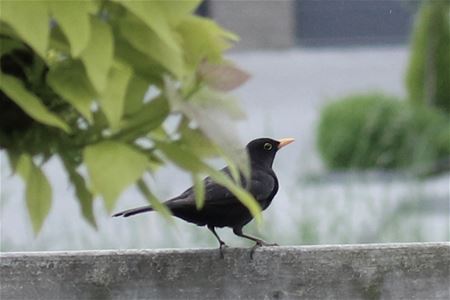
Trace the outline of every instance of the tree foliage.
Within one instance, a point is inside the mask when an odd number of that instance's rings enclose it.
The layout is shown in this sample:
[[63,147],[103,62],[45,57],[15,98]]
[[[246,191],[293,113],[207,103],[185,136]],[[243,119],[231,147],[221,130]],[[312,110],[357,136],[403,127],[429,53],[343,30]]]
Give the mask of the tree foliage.
[[450,1],[446,0],[444,1],[423,1],[416,23],[415,29],[412,38],[410,63],[407,72],[406,83],[409,99],[415,103],[424,104],[437,107],[449,113],[450,113]]
[[[163,164],[170,162],[193,174],[199,208],[203,201],[201,176],[208,175],[234,192],[255,216],[259,216],[259,207],[249,193],[237,185],[235,181],[210,167],[206,159],[214,155],[221,155],[229,162],[239,165],[242,173],[248,175],[245,158],[236,149],[236,140],[225,130],[220,121],[226,115],[233,118],[241,115],[226,92],[238,86],[247,79],[247,74],[223,59],[222,54],[237,37],[210,20],[192,14],[200,1],[123,1],[89,0],[83,1],[2,1],[0,20],[1,55],[0,106],[0,147],[7,151],[12,168],[26,181],[26,200],[34,230],[38,233],[51,207],[51,187],[41,168],[49,158],[56,156],[61,160],[75,191],[84,217],[95,226],[92,204],[97,194],[103,198],[106,208],[111,211],[121,193],[133,183],[155,208],[167,215],[169,211],[160,204],[143,177],[154,172]],[[172,126],[166,126],[166,119],[172,119]]]

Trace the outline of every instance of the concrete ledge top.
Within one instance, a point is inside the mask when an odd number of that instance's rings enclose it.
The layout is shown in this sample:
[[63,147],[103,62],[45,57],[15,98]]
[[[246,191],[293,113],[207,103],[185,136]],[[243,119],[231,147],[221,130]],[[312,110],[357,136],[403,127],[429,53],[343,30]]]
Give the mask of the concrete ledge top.
[[[91,250],[46,251],[0,252],[0,258],[34,256],[77,256],[81,255],[96,256],[123,255],[152,255],[189,254],[202,254],[214,252],[218,252],[217,248],[162,248],[160,249],[113,249]],[[257,248],[256,253],[261,252],[315,252],[320,251],[331,252],[338,251],[379,250],[411,248],[423,249],[424,248],[448,248],[450,251],[450,242],[413,242],[409,243],[383,243],[361,244],[341,244],[319,245],[286,246],[266,247]],[[227,252],[234,252],[249,251],[250,247],[246,248],[241,248],[231,247],[224,250]]]
[[429,243],[339,245],[262,247],[257,250],[251,260],[249,248],[226,248],[224,260],[220,258],[218,249],[109,250],[87,251],[29,252],[1,253],[0,258],[0,299],[330,299],[450,299],[450,242]]

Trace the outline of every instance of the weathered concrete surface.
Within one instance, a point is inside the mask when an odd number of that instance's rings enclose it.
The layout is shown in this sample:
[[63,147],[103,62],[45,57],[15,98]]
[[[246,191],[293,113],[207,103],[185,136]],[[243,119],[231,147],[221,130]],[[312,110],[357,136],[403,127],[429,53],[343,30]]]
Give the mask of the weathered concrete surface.
[[225,258],[220,260],[218,250],[141,250],[27,253],[1,253],[1,299],[197,299],[450,299],[449,287],[450,243],[414,243],[410,244],[386,244],[331,246],[273,247],[258,249],[251,261],[248,249],[226,249]]

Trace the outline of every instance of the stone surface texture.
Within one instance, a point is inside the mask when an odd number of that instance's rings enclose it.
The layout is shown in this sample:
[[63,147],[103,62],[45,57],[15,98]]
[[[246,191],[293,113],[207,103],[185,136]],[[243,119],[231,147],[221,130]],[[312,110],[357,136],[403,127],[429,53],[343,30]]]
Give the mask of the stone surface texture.
[[383,244],[279,247],[266,247],[257,249],[251,261],[249,249],[229,248],[225,249],[225,259],[220,259],[218,249],[168,250],[103,250],[99,251],[2,253],[0,257],[1,299],[191,299],[450,299],[449,283],[450,253],[450,243]]

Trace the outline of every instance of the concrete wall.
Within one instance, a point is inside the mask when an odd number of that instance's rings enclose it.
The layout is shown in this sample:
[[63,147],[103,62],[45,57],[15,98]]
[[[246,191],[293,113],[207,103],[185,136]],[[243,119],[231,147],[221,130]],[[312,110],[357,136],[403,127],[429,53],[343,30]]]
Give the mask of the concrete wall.
[[239,50],[248,49],[281,48],[287,48],[295,45],[295,21],[294,17],[295,13],[294,0],[241,0],[233,1],[213,0],[209,2],[209,12],[214,19],[223,27],[236,33],[240,36],[240,40],[233,49]]
[[251,261],[248,249],[227,249],[225,259],[221,259],[217,250],[146,250],[22,253],[1,253],[0,271],[1,277],[1,299],[197,299],[449,299],[450,243],[405,244],[287,247],[259,248]]

